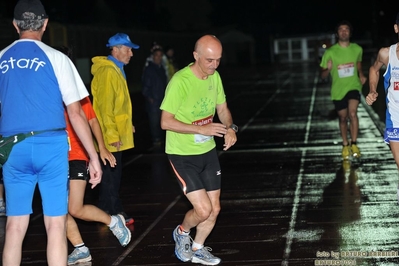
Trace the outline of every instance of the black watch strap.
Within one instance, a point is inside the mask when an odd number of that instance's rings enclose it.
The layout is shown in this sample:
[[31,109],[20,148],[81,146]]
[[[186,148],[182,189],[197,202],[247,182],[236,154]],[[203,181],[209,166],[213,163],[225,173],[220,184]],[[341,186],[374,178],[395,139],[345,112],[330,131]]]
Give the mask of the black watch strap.
[[230,128],[237,133],[238,131],[238,126],[234,124],[231,124],[229,128]]

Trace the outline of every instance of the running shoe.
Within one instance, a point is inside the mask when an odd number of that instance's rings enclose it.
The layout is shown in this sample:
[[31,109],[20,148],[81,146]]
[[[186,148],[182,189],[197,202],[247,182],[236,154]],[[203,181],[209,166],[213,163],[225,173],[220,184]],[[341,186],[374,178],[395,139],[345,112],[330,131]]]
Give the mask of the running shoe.
[[191,238],[189,235],[183,235],[179,234],[178,230],[180,225],[179,224],[173,232],[173,238],[175,242],[175,254],[178,259],[184,262],[190,261],[192,257]]
[[113,227],[109,227],[112,232],[117,238],[122,246],[125,247],[130,242],[131,238],[131,234],[130,230],[126,227],[126,225],[124,217],[120,214],[113,216],[115,217],[119,220],[118,221]]
[[352,156],[355,158],[360,158],[361,156],[360,150],[359,149],[356,144],[352,144],[351,146]]
[[192,259],[192,263],[200,263],[204,265],[216,265],[220,264],[221,260],[221,259],[211,254],[210,251],[213,250],[209,247],[203,247],[203,248],[193,251]]
[[88,262],[92,260],[92,258],[90,252],[88,248],[86,248],[86,251],[82,251],[81,249],[77,248],[75,248],[73,252],[69,255],[68,256],[68,265],[72,265],[84,262]]
[[351,154],[351,150],[349,146],[350,145],[345,145],[347,146],[343,146],[342,149],[342,155],[343,159],[349,159],[349,158]]

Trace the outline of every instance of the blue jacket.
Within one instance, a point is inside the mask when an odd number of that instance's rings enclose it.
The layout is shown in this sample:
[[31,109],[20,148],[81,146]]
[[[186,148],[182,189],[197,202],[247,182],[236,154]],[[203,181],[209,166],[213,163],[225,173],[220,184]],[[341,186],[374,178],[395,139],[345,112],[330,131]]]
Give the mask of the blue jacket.
[[153,105],[159,109],[159,107],[164,97],[165,91],[167,84],[167,79],[163,65],[157,65],[152,62],[149,62],[148,66],[145,67],[142,77],[142,92],[148,103],[152,98],[153,102]]

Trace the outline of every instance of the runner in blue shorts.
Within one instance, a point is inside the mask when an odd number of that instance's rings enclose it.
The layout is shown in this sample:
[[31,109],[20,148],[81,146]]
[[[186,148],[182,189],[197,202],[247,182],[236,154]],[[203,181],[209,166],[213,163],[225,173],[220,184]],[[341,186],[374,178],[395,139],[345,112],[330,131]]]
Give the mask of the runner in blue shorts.
[[[366,98],[367,104],[372,105],[376,100],[378,96],[377,88],[379,83],[380,71],[385,65],[385,69],[383,74],[384,80],[384,91],[386,106],[386,119],[385,124],[386,128],[384,134],[384,141],[390,145],[391,151],[396,163],[396,165],[399,169],[399,92],[399,42],[386,47],[383,47],[379,50],[378,55],[374,63],[370,68],[369,73],[369,93]],[[394,26],[394,30],[399,38],[399,13],[397,13],[396,20]],[[399,204],[399,185],[398,183],[397,194],[397,199]]]
[[73,127],[90,157],[89,163],[92,185],[98,184],[101,180],[102,170],[92,139],[90,128],[80,105],[80,100],[89,94],[74,65],[67,56],[43,43],[41,39],[47,27],[48,17],[40,0],[19,0],[14,9],[13,24],[20,38],[0,51],[0,108],[1,112],[0,123],[0,136],[9,137],[22,133],[30,136],[15,145],[3,167],[3,171],[7,209],[7,220],[2,261],[2,265],[20,265],[22,260],[22,244],[29,224],[34,190],[38,186],[42,200],[44,219],[47,236],[47,264],[50,266],[67,265],[66,219],[68,198],[68,145],[64,112],[65,105]]

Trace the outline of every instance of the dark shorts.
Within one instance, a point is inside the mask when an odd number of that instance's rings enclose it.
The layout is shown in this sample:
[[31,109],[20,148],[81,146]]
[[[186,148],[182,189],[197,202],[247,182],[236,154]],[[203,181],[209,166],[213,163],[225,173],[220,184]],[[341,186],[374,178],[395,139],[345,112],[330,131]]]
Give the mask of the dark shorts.
[[216,149],[214,149],[204,154],[198,155],[168,155],[169,160],[177,178],[179,184],[184,193],[186,194],[190,192],[202,189],[209,191],[217,190],[221,188],[221,171]]
[[352,99],[359,101],[360,101],[360,91],[356,90],[351,90],[353,91],[349,91],[342,100],[333,100],[333,103],[335,107],[335,110],[338,111],[348,108],[348,101]]
[[89,173],[88,162],[87,162],[83,160],[71,160],[73,161],[69,161],[69,180],[81,180],[88,181],[89,179]]

